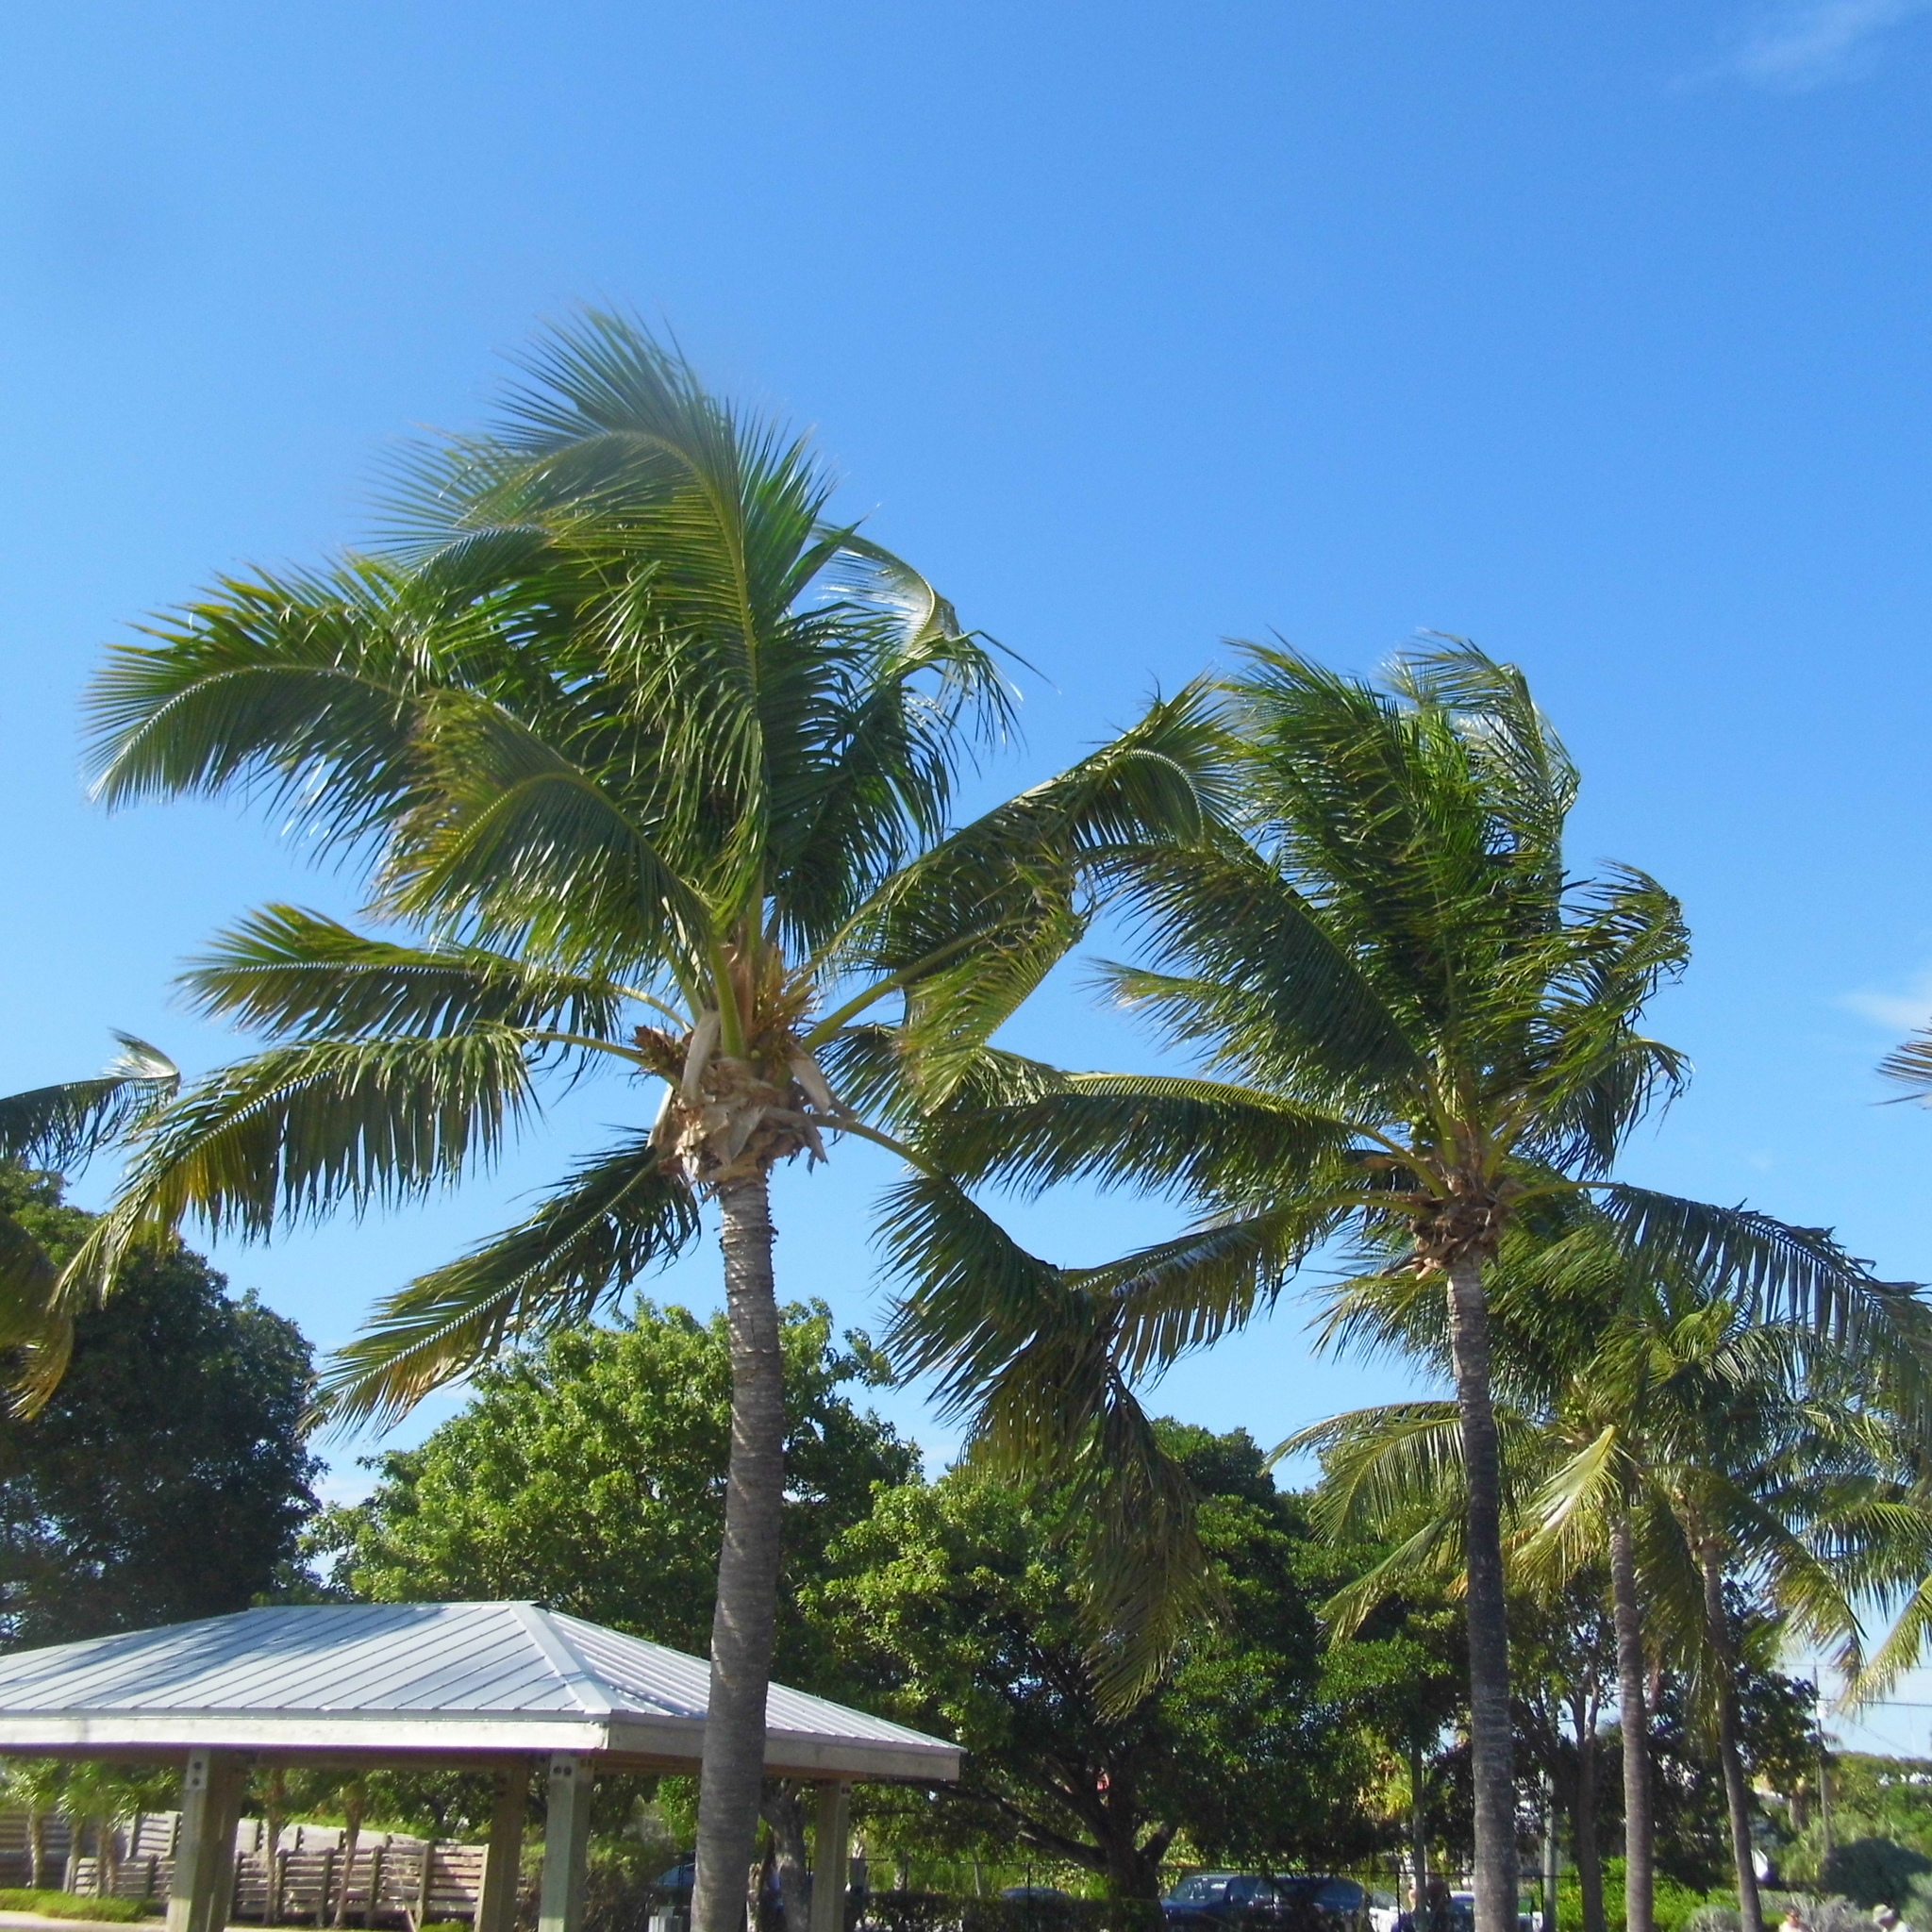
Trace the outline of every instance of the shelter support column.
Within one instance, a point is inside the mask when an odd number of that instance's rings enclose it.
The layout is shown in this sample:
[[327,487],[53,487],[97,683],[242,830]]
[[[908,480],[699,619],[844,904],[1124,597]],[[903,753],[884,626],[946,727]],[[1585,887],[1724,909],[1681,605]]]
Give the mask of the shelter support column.
[[810,1932],[844,1932],[844,1907],[848,1888],[851,1786],[843,1782],[822,1782],[817,1785],[816,1835],[810,1908]]
[[226,1924],[234,1885],[236,1831],[245,1775],[244,1762],[239,1753],[197,1750],[190,1754],[184,1774],[173,1881],[166,1914],[166,1932],[221,1932]]
[[496,1773],[494,1801],[475,1932],[514,1932],[529,1773],[526,1762],[520,1759],[514,1767]]
[[538,1932],[581,1932],[582,1924],[593,1768],[587,1757],[560,1754],[550,1758]]

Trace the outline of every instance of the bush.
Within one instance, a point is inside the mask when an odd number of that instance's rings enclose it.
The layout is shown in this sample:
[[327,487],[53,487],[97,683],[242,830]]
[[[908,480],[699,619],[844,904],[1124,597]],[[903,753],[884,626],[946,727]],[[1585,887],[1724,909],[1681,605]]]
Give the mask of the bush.
[[1682,1932],[1741,1932],[1741,1915],[1736,1907],[1720,1904],[1708,1903],[1695,1908],[1683,1923]]
[[1843,1896],[1866,1910],[1881,1903],[1895,1905],[1909,1894],[1914,1879],[1932,1871],[1932,1858],[1887,1838],[1866,1837],[1834,1846],[1823,1864],[1820,1881],[1826,1891]]

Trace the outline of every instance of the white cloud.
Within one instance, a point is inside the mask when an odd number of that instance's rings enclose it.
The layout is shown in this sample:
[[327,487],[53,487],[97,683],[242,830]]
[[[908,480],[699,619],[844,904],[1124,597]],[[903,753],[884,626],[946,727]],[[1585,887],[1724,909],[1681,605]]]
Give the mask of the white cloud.
[[1835,1003],[1840,1007],[1879,1024],[1892,1033],[1902,1035],[1932,1024],[1932,973],[1921,974],[1909,990],[1902,993],[1856,991],[1841,995]]
[[1801,92],[1866,74],[1875,61],[1877,42],[1886,32],[1932,7],[1932,0],[1795,0],[1764,19],[1725,64],[1726,71],[1758,86],[1785,92]]

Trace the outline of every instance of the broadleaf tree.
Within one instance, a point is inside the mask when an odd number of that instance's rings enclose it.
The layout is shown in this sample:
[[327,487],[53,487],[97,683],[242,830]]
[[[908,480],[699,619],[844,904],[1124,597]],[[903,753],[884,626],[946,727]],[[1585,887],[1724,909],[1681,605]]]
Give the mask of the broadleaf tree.
[[870,1086],[935,1100],[1083,929],[1086,884],[1141,839],[1197,832],[1214,739],[1198,692],[1184,691],[1064,773],[961,825],[951,813],[960,758],[1005,729],[1010,703],[996,654],[914,570],[831,514],[828,475],[808,443],[706,391],[685,361],[622,319],[593,314],[542,341],[487,433],[440,441],[405,465],[381,549],[319,571],[231,576],[113,655],[92,693],[99,793],[111,806],[184,793],[249,795],[364,879],[375,933],[291,906],[267,908],[221,939],[187,977],[197,1006],[264,1035],[262,1049],[188,1089],[149,1137],[104,1235],[70,1277],[75,1293],[142,1229],[192,1214],[222,1233],[258,1238],[333,1209],[406,1202],[458,1180],[540,1120],[540,1087],[608,1067],[663,1096],[508,1230],[391,1294],[325,1381],[338,1417],[387,1419],[512,1341],[581,1321],[695,1240],[707,1203],[718,1211],[733,1360],[733,1443],[717,1589],[700,1809],[695,1932],[736,1927],[757,1824],[778,1551],[785,1406],[768,1187],[773,1167],[846,1136],[897,1144],[828,1074],[852,1031],[863,1030]]

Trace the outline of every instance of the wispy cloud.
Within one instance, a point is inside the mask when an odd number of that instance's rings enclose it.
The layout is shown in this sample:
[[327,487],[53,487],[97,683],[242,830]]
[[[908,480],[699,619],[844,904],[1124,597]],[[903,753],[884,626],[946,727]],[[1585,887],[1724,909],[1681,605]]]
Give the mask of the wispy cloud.
[[1932,973],[1921,974],[1908,991],[1899,993],[1855,991],[1838,997],[1837,1006],[1879,1024],[1894,1035],[1911,1032],[1932,1024]]
[[1879,42],[1887,32],[1932,7],[1932,0],[1796,0],[1763,18],[1724,65],[1724,71],[1763,88],[1788,92],[1802,92],[1863,75],[1874,66]]

